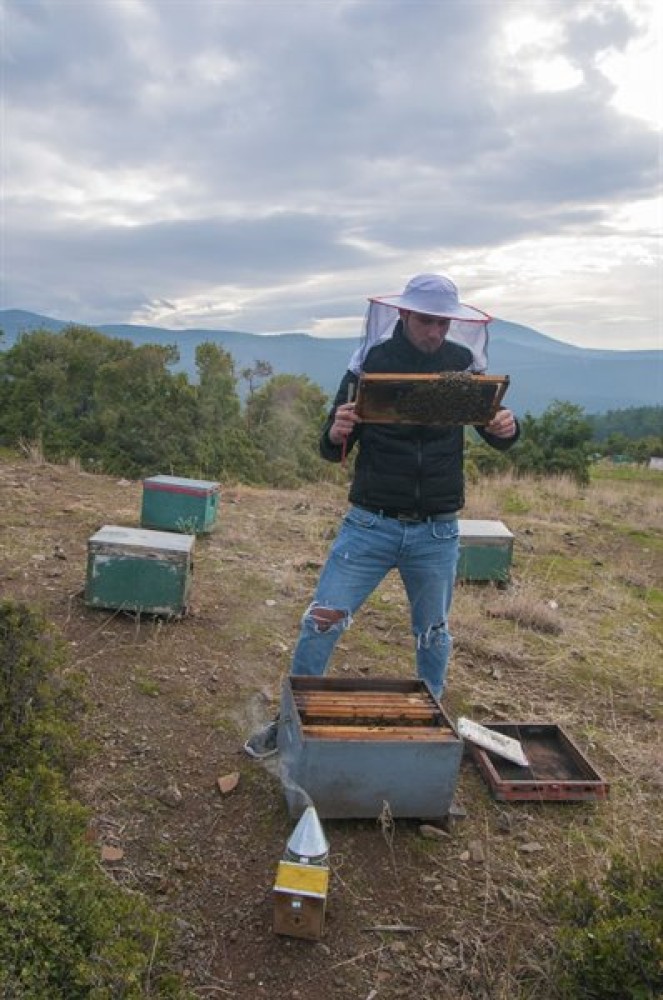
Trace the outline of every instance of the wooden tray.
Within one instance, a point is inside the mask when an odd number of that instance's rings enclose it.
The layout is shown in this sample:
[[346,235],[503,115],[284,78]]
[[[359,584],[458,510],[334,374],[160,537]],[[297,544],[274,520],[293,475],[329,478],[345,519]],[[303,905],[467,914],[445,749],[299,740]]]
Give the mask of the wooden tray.
[[356,411],[362,420],[373,423],[408,424],[442,426],[487,424],[492,420],[509,385],[509,376],[480,375],[466,372],[448,372],[431,374],[361,374],[357,396]]
[[527,767],[520,766],[474,744],[469,744],[470,751],[496,799],[506,801],[582,801],[608,798],[609,785],[584,756],[567,734],[556,724],[510,722],[506,723],[485,723],[485,727],[519,740],[529,763]]

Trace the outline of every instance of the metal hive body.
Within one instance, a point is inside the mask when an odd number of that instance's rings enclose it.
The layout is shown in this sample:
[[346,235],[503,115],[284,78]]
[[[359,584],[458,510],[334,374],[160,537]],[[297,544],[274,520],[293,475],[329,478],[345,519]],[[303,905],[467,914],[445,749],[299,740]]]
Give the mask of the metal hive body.
[[391,816],[427,819],[442,818],[448,814],[456,787],[463,747],[462,741],[423,681],[401,681],[388,678],[359,679],[292,676],[285,679],[282,695],[278,742],[283,770],[287,777],[282,783],[290,814],[298,817],[311,800],[320,818],[378,818],[388,806]]

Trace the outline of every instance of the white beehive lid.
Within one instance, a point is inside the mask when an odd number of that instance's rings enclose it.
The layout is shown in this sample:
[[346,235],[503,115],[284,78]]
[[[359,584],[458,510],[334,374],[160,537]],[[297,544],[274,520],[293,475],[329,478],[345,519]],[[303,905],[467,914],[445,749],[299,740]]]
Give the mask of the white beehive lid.
[[500,542],[513,539],[513,534],[500,520],[459,519],[458,523],[461,542],[465,539],[477,539],[488,542],[493,541]]
[[461,737],[480,746],[521,766],[528,766],[528,761],[518,740],[504,734],[488,728],[464,717],[459,717],[457,721],[457,731]]
[[89,545],[107,545],[124,546],[130,548],[171,551],[176,552],[190,552],[195,544],[195,535],[182,534],[170,532],[120,526],[105,525],[89,538]]
[[163,475],[157,475],[143,479],[143,485],[149,487],[162,487],[166,489],[180,490],[186,492],[217,492],[220,488],[220,484],[215,481],[199,480],[188,478]]

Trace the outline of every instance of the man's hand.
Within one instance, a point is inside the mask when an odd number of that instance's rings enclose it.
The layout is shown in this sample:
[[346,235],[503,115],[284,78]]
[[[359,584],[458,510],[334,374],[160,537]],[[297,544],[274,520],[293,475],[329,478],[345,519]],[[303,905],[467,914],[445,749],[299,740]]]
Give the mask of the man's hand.
[[516,433],[517,427],[515,418],[513,412],[507,409],[500,409],[490,423],[484,426],[485,431],[494,436],[499,438],[506,439],[512,438]]
[[347,403],[339,406],[336,410],[333,423],[328,433],[329,439],[332,444],[336,446],[341,445],[344,439],[348,437],[352,431],[355,425],[360,419],[355,413],[355,403]]

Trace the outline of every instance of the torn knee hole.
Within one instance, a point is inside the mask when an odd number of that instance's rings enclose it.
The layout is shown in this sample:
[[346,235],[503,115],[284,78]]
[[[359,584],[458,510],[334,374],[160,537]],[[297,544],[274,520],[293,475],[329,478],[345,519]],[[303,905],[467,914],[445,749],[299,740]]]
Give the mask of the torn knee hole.
[[424,632],[417,634],[417,647],[428,649],[432,645],[442,643],[447,635],[446,623],[445,621],[432,625]]
[[320,607],[316,607],[310,611],[310,616],[317,629],[322,632],[329,630],[334,624],[336,624],[346,618],[346,614],[344,611]]

